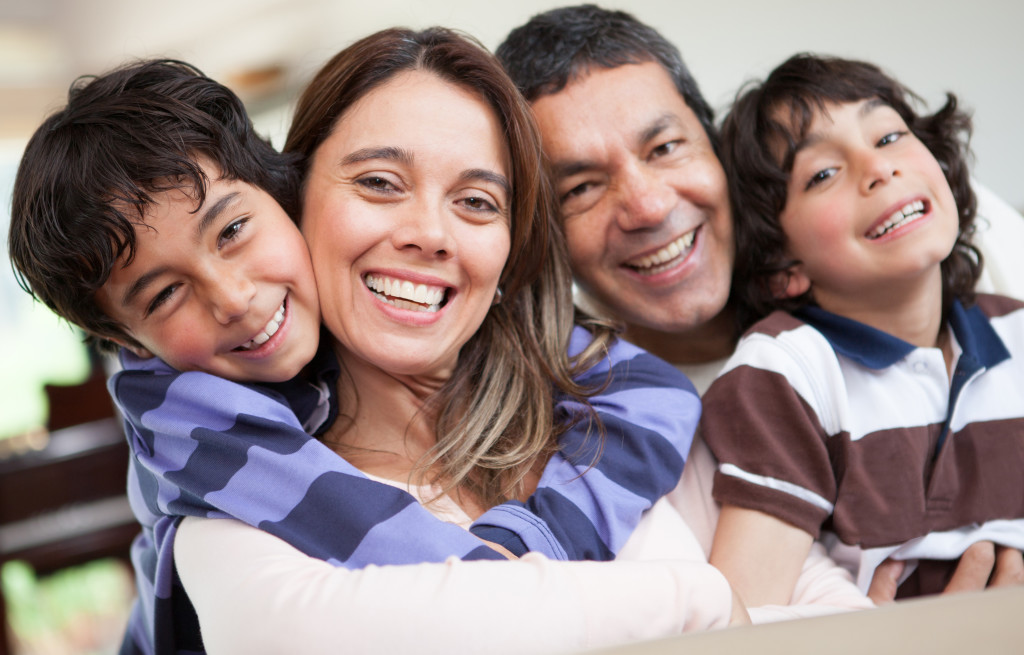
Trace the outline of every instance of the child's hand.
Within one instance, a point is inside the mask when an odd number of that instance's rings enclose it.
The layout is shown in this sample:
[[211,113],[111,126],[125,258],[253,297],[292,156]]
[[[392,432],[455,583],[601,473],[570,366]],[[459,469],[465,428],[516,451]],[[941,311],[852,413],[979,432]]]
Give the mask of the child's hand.
[[508,559],[517,561],[518,557],[506,548],[496,543],[481,539],[482,543],[486,545],[497,552],[503,555]]

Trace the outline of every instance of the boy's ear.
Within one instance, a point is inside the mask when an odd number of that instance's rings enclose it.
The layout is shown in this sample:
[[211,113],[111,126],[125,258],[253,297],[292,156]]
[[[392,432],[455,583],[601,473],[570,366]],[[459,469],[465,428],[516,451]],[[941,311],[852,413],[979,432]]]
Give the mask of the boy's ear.
[[105,338],[130,351],[138,357],[142,359],[148,359],[154,357],[153,353],[144,347],[138,344],[123,338],[107,336]]
[[800,264],[796,264],[783,271],[775,274],[770,283],[773,296],[777,299],[794,298],[806,293],[811,287],[811,282],[804,272]]

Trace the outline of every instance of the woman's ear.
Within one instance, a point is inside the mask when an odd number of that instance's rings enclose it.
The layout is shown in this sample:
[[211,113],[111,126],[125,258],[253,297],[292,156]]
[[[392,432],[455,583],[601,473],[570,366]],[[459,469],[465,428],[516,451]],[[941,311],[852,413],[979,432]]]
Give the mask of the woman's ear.
[[772,278],[770,283],[773,296],[777,299],[782,299],[798,297],[811,289],[811,281],[802,270],[801,264],[796,264],[783,271],[776,273]]

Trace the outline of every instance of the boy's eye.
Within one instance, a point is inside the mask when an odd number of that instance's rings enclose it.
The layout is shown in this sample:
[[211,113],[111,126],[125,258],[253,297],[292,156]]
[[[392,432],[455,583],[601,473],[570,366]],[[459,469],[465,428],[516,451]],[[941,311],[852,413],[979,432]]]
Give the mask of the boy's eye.
[[223,246],[227,242],[237,238],[246,226],[250,219],[248,217],[234,221],[227,226],[226,226],[219,236],[219,242],[218,247]]
[[877,145],[879,147],[891,144],[897,141],[908,133],[905,131],[897,131],[885,135],[882,139],[880,139]]
[[810,189],[830,178],[835,172],[835,168],[827,168],[819,171],[812,175],[804,189]]
[[173,284],[161,290],[149,304],[146,309],[145,316],[149,316],[170,299],[178,287],[178,284]]

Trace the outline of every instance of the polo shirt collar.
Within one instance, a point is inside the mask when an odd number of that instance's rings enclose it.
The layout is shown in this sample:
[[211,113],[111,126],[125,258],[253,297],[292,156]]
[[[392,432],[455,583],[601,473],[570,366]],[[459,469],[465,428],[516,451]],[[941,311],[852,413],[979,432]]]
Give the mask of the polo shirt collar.
[[[865,324],[827,311],[816,306],[807,306],[795,312],[797,316],[822,333],[836,352],[868,368],[877,369],[887,368],[906,356],[916,348],[912,344]],[[949,324],[962,350],[961,358],[966,355],[985,368],[989,368],[1010,357],[1010,353],[983,312],[975,305],[965,309],[958,300],[954,300],[950,313]]]

